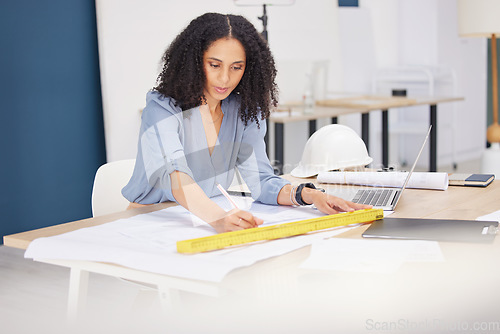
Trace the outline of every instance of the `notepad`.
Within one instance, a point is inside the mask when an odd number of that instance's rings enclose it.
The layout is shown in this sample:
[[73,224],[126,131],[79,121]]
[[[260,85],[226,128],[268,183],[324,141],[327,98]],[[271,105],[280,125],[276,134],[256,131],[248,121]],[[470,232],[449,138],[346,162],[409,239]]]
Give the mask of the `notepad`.
[[468,186],[485,187],[491,183],[495,178],[495,174],[465,174],[453,173],[449,175],[449,185],[454,186]]

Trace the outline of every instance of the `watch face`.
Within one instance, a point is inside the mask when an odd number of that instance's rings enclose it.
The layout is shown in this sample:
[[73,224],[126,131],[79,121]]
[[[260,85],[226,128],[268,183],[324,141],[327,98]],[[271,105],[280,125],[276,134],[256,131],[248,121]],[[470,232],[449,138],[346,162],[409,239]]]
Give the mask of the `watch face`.
[[316,189],[315,185],[312,183],[303,183],[299,185],[296,191],[296,201],[301,205],[310,205],[306,203],[302,200],[302,198],[301,193],[304,187],[314,189]]

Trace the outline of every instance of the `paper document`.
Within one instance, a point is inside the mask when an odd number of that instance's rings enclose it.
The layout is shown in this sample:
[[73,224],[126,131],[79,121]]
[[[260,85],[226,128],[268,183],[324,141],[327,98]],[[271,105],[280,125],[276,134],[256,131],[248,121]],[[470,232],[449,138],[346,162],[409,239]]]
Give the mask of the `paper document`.
[[[140,270],[179,277],[216,282],[221,281],[226,274],[237,268],[247,266],[264,259],[284,254],[311,244],[316,241],[342,233],[353,227],[345,227],[314,233],[241,246],[203,253],[187,255],[178,253],[176,249],[176,241],[209,236],[217,233],[210,225],[204,223],[179,205],[151,213],[143,214],[93,227],[85,228],[52,237],[40,238],[31,242],[25,254],[25,258],[94,261],[112,263]],[[266,225],[312,218],[324,215],[310,207],[301,207],[271,206],[251,201],[243,202],[248,199],[234,197],[243,210],[247,208],[255,215],[264,219]],[[223,196],[214,199],[226,210],[231,209],[231,205]]]
[[[317,178],[318,182],[323,183],[372,186],[399,187],[402,186],[407,176],[407,172],[320,172]],[[408,183],[407,188],[414,188],[440,190],[446,190],[448,187],[448,173],[428,172],[413,172]]]
[[360,272],[389,273],[393,273],[397,271],[402,264],[406,262],[440,262],[444,261],[438,242],[430,241],[374,240],[366,240],[334,238],[329,238],[331,239],[318,241],[313,244],[310,256],[300,267],[306,269],[329,270]]
[[500,223],[500,210],[499,210],[492,213],[476,218],[476,220],[485,221],[495,221]]

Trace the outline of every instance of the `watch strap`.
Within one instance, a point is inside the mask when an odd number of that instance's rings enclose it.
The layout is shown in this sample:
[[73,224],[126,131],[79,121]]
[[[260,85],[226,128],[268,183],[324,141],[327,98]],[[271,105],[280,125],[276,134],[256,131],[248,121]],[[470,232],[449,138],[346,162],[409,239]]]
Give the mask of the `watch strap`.
[[302,195],[301,194],[303,189],[305,188],[316,189],[315,185],[312,183],[302,183],[297,187],[295,195],[295,199],[298,204],[303,206],[312,204],[305,203],[302,199]]

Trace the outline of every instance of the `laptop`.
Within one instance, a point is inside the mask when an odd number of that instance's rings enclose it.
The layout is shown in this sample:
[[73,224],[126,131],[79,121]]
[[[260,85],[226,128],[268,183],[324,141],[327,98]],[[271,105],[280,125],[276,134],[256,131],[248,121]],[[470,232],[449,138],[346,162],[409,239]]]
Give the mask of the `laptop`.
[[414,240],[428,240],[458,242],[466,242],[489,243],[493,242],[497,232],[499,223],[491,221],[464,220],[444,219],[405,218],[384,218],[384,219],[373,222],[367,230],[361,235],[366,238],[384,238]]
[[428,130],[425,138],[420,148],[420,150],[405,180],[400,188],[373,187],[367,188],[356,188],[352,187],[346,188],[342,188],[328,191],[329,194],[357,203],[371,205],[375,208],[379,208],[388,211],[393,211],[398,203],[401,196],[406,187],[418,161],[425,145],[429,137],[432,126],[431,124]]

